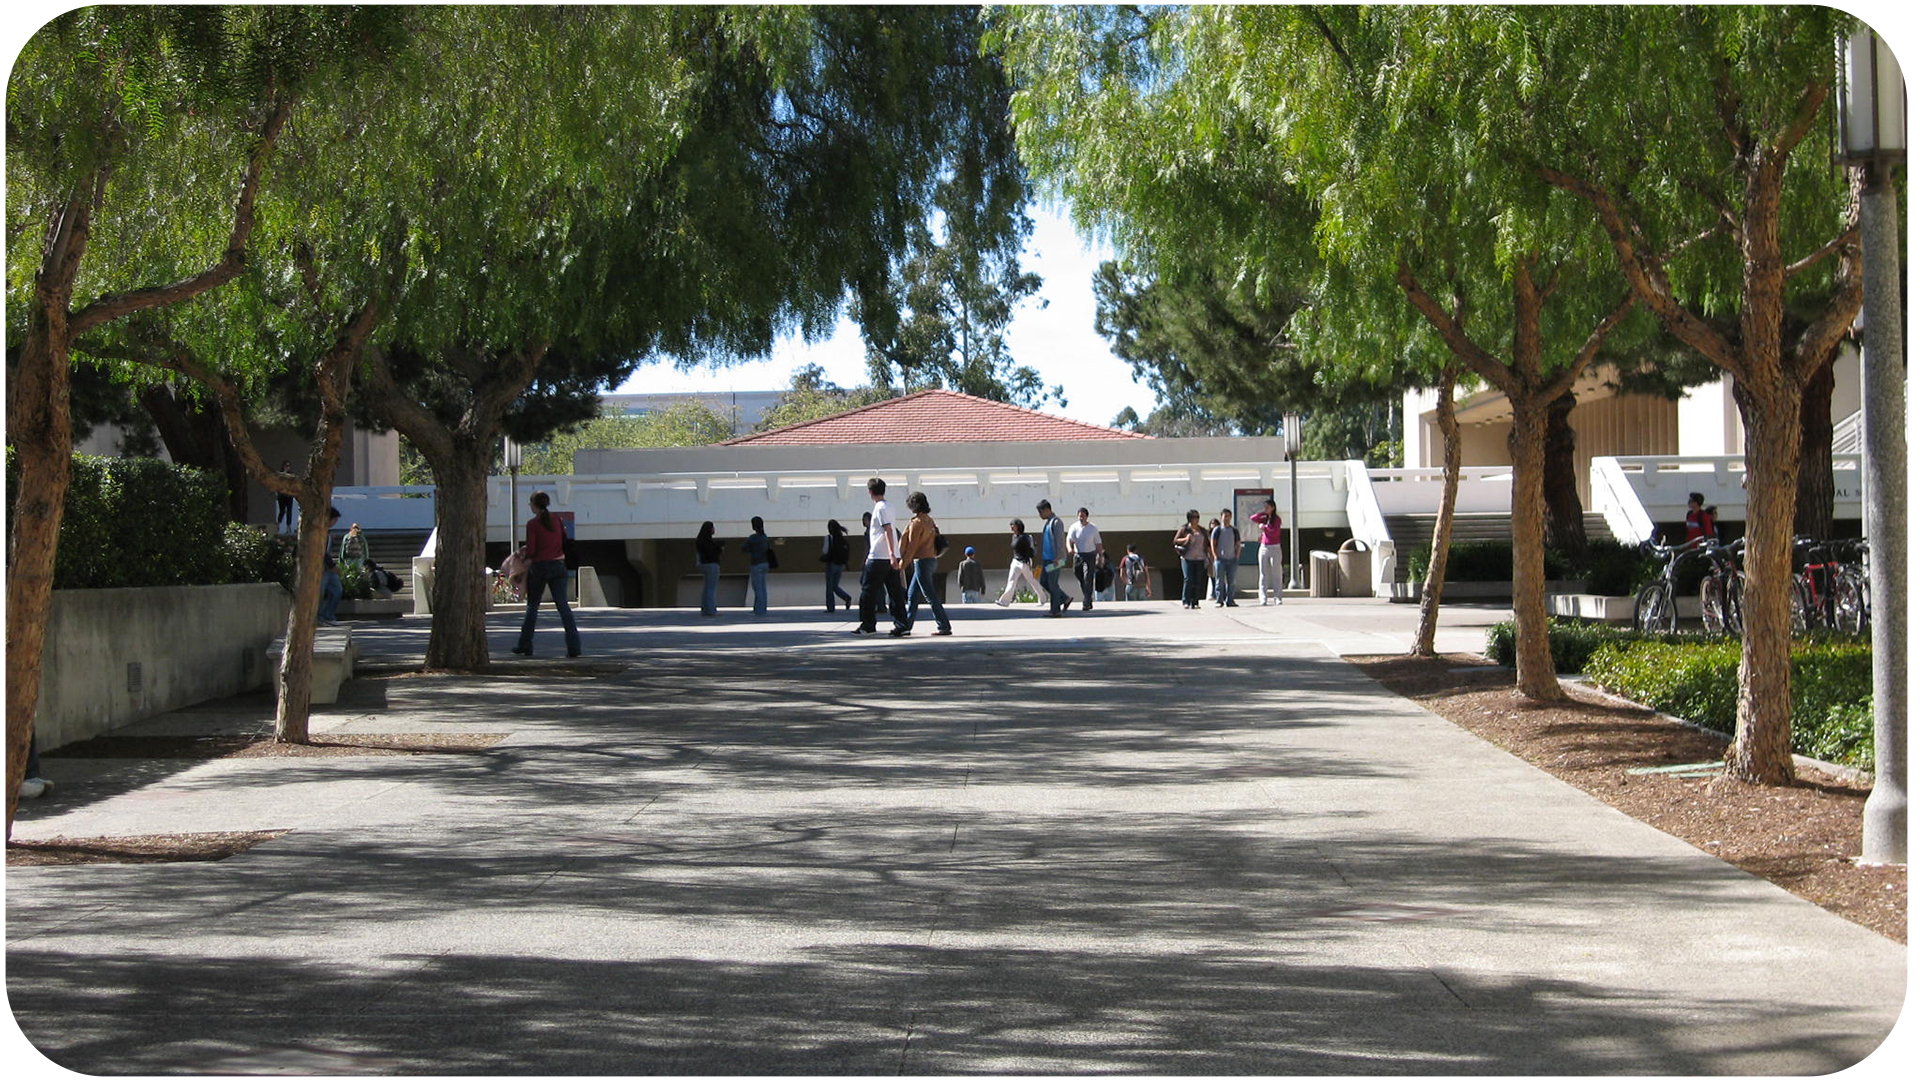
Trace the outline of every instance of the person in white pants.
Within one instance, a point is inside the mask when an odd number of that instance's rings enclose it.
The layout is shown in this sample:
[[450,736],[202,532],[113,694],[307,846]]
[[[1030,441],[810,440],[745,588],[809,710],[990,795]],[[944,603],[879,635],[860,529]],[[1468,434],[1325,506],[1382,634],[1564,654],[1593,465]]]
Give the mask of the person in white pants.
[[1037,596],[1045,594],[1032,570],[1033,552],[1032,539],[1026,534],[1023,521],[1015,519],[1010,522],[1010,530],[1012,534],[1012,560],[1009,568],[1006,588],[995,603],[999,606],[1008,608],[1023,584]]
[[1267,604],[1270,591],[1274,605],[1282,602],[1286,571],[1282,544],[1283,526],[1274,500],[1266,499],[1262,511],[1249,515],[1248,521],[1258,526],[1260,531],[1260,545],[1258,555],[1259,587],[1258,597],[1262,606]]

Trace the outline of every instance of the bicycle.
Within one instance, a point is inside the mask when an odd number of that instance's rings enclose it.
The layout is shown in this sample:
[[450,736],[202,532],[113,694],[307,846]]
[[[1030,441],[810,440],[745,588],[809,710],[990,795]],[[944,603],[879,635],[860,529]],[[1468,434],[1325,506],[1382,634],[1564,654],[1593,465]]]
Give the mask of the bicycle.
[[1804,552],[1803,565],[1794,579],[1791,597],[1790,626],[1793,633],[1804,633],[1817,626],[1855,635],[1863,633],[1868,625],[1866,577],[1859,563],[1841,563],[1840,555],[1865,552],[1865,541],[1825,542],[1806,537],[1796,537],[1793,542],[1796,556]]
[[1745,578],[1738,561],[1746,540],[1743,536],[1729,544],[1707,543],[1700,551],[1709,561],[1709,570],[1700,583],[1701,614],[1704,632],[1711,638],[1741,634],[1743,627],[1742,619]]
[[1662,545],[1651,539],[1642,543],[1642,550],[1660,559],[1664,564],[1657,578],[1640,590],[1635,600],[1633,621],[1634,629],[1641,633],[1678,633],[1678,618],[1676,596],[1676,570],[1685,557],[1696,552],[1703,541],[1698,539],[1676,546]]

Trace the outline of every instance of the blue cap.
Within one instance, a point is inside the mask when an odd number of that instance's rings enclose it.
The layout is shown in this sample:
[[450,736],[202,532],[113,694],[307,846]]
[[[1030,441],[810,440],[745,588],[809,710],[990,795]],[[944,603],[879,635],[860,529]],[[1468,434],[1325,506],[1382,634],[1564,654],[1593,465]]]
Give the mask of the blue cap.
[[970,546],[965,548],[965,554],[969,556],[973,555],[975,551],[974,547]]

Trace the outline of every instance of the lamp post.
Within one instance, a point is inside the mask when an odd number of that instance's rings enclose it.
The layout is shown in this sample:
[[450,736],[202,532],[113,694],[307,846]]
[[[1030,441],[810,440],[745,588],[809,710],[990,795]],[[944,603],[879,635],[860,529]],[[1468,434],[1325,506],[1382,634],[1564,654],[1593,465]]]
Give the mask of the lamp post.
[[1899,249],[1899,207],[1891,172],[1905,161],[1905,85],[1891,50],[1872,31],[1863,29],[1840,42],[1842,65],[1838,109],[1841,160],[1863,170],[1861,217],[1864,295],[1860,319],[1863,354],[1863,505],[1871,554],[1875,783],[1863,809],[1862,863],[1906,864],[1906,642],[1905,387]]
[[503,436],[503,462],[510,474],[510,496],[507,527],[507,540],[509,553],[515,549],[515,516],[518,512],[517,487],[517,473],[522,463],[522,445],[509,437]]
[[1301,424],[1302,418],[1300,414],[1286,414],[1283,419],[1284,449],[1289,464],[1290,484],[1290,505],[1288,519],[1290,530],[1289,559],[1289,589],[1296,590],[1302,589],[1300,557],[1297,461],[1301,446]]

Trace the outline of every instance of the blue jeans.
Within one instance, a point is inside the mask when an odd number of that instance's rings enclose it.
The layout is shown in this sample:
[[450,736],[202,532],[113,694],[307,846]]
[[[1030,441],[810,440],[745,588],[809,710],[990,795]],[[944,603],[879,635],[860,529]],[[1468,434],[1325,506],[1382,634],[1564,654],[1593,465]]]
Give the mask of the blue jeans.
[[1216,599],[1224,603],[1233,604],[1236,585],[1238,563],[1237,559],[1216,559],[1215,564],[1215,576],[1217,588]]
[[931,608],[939,630],[945,632],[951,628],[942,602],[936,593],[935,578],[938,562],[937,557],[913,560],[913,573],[908,589],[909,602],[906,615],[906,625],[912,627],[920,600],[923,596]]
[[717,615],[717,595],[720,572],[720,564],[715,562],[698,564],[703,574],[703,580],[701,600],[701,611],[703,615]]
[[568,656],[578,656],[581,651],[581,644],[573,614],[566,599],[568,575],[564,560],[551,560],[533,563],[528,572],[528,601],[516,649],[525,655],[531,655],[533,634],[542,593],[550,590],[564,628]]
[[1058,613],[1067,609],[1071,602],[1067,595],[1058,584],[1060,573],[1059,567],[1043,569],[1038,578],[1043,589],[1048,595],[1050,613]]
[[340,575],[332,568],[323,571],[317,617],[319,621],[329,623],[335,620],[338,606],[343,596],[344,589]]
[[755,563],[750,565],[750,584],[753,601],[753,610],[755,614],[766,614],[768,609],[767,590],[767,576],[770,566],[766,563]]
[[834,602],[837,596],[845,607],[852,607],[854,598],[840,587],[840,581],[845,569],[843,565],[827,564],[825,571],[826,591],[826,609],[830,612],[834,610]]
[[1190,607],[1198,606],[1204,595],[1207,577],[1206,570],[1206,559],[1182,559],[1183,577],[1183,605]]

